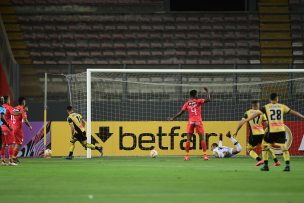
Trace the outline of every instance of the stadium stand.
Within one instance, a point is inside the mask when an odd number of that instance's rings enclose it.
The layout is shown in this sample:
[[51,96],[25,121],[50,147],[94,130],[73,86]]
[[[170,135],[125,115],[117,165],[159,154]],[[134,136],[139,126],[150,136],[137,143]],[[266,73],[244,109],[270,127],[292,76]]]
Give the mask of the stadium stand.
[[253,60],[259,60],[258,18],[254,15],[249,15],[245,14],[216,16],[200,14],[189,14],[186,18],[184,15],[172,14],[136,14],[128,15],[117,14],[113,15],[80,15],[76,16],[56,15],[40,15],[24,17],[19,18],[24,35],[28,48],[33,59],[34,64],[54,63],[61,64],[75,63],[80,64],[152,64],[217,64],[230,63],[244,64],[249,63]]
[[293,59],[293,63],[298,64],[303,64],[304,62],[304,17],[303,13],[304,7],[304,0],[291,0],[289,1],[290,5],[290,10],[292,11],[290,15],[291,26],[292,36],[291,35],[292,39]]
[[[20,91],[31,93],[34,88],[36,93],[32,97],[42,98],[43,90],[43,74],[46,70],[53,73],[60,72],[73,73],[68,71],[68,64],[73,67],[73,72],[80,72],[90,65],[101,67],[115,66],[121,68],[123,64],[128,64],[128,69],[132,66],[139,68],[149,65],[165,66],[182,64],[184,66],[193,65],[197,68],[211,68],[207,65],[219,65],[233,67],[247,65],[270,64],[283,64],[284,68],[288,68],[288,64],[303,64],[304,16],[300,9],[304,7],[304,0],[258,0],[257,12],[168,12],[164,0],[95,0],[91,1],[79,0],[48,0],[44,1],[36,0],[2,0],[0,4],[0,10],[14,55],[18,63],[23,65],[19,72],[22,78]],[[54,88],[54,99],[66,95],[66,81],[58,76],[50,79],[55,81],[58,88]],[[218,78],[218,80],[231,80],[231,78]],[[192,78],[190,79],[199,83],[203,81]],[[228,88],[224,91],[230,92],[234,91]]]
[[249,12],[203,13],[189,12],[185,13],[165,12],[166,4],[164,0],[96,0],[92,1],[78,0],[69,1],[65,0],[30,1],[24,0],[3,0],[0,9],[3,18],[15,58],[21,64],[261,64],[280,64],[303,63],[303,14],[300,9],[304,7],[303,0],[258,0],[258,11],[253,13]]
[[290,24],[289,11],[289,4],[288,0],[275,0],[277,1],[269,0],[260,0],[258,4],[258,8],[260,15],[260,31],[261,53],[261,63],[265,64],[280,64],[284,63],[287,64],[292,63],[291,28]]
[[[239,13],[225,13],[221,14],[203,13],[155,13],[164,7],[163,1],[149,0],[108,1],[104,0],[94,1],[73,1],[74,6],[68,11],[63,10],[68,1],[64,0],[41,1],[12,0],[13,9],[8,9],[5,22],[11,37],[11,42],[14,46],[16,57],[20,56],[23,64],[145,64],[242,64],[259,63],[260,59],[259,44],[259,18],[257,14]],[[144,9],[139,13],[135,13],[126,9],[138,5],[147,5],[148,9]],[[109,6],[106,14],[100,11],[104,5]],[[125,8],[124,12],[118,9],[110,9],[112,4],[116,8]]]

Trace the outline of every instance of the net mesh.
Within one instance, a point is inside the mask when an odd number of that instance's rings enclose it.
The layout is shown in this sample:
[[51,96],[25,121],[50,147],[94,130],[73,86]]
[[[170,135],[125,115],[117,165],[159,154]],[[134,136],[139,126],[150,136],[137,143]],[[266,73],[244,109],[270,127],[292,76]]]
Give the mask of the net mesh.
[[[245,111],[251,107],[251,100],[260,100],[262,105],[266,104],[269,100],[269,95],[273,92],[280,94],[280,103],[284,103],[294,110],[304,113],[303,107],[304,101],[304,74],[286,73],[176,73],[113,73],[93,72],[91,76],[91,121],[165,121],[170,117],[177,113],[188,99],[190,90],[197,89],[199,97],[205,98],[203,87],[208,87],[211,94],[211,102],[203,106],[202,110],[203,120],[208,121],[237,121],[241,119]],[[86,114],[86,73],[66,76],[69,83],[72,104],[77,112],[81,113],[85,118]],[[301,134],[294,137],[294,143],[300,144],[302,139],[303,125],[297,117],[287,115],[284,121],[295,121],[292,125],[293,134]],[[187,113],[178,119],[187,121]],[[295,150],[294,155],[301,152]]]

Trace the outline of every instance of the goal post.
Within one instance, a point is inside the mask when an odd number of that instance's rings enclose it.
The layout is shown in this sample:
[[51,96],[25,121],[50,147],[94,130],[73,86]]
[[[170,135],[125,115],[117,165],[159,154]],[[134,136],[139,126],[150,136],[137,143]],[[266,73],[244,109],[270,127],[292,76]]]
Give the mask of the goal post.
[[[233,102],[240,109],[236,110],[245,112],[250,105],[248,107],[248,101],[256,97],[259,100],[266,102],[268,94],[272,91],[282,91],[284,96],[284,101],[296,105],[295,108],[300,111],[304,109],[300,109],[304,99],[304,94],[301,90],[304,84],[304,69],[87,69],[85,73],[67,76],[76,80],[71,80],[71,94],[76,102],[76,109],[81,113],[86,115],[87,125],[87,141],[91,144],[92,134],[92,123],[98,117],[102,118],[106,112],[111,120],[101,119],[105,121],[114,121],[119,116],[121,116],[121,121],[140,121],[143,116],[135,106],[141,101],[148,100],[153,106],[140,107],[147,115],[153,111],[147,108],[154,108],[160,104],[164,104],[170,111],[158,106],[163,117],[159,122],[163,122],[174,111],[178,112],[181,108],[180,104],[184,102],[187,96],[187,90],[195,88],[201,90],[205,86],[210,87],[211,94],[216,94],[215,98],[223,101],[215,103],[207,114],[215,117],[207,120],[226,120],[229,116],[234,122],[236,117],[227,114],[231,112],[219,112],[217,108],[221,108],[220,103],[226,108],[233,108]],[[119,108],[119,101],[126,97],[129,101],[124,103],[124,108],[111,112],[114,109],[104,109],[111,107],[111,102],[115,100],[116,104],[115,108]],[[167,96],[171,103],[168,105],[161,97],[170,93],[174,96]],[[239,97],[227,104],[223,102],[226,97],[238,97]],[[92,154],[91,150],[87,148],[87,158],[91,158]],[[144,118],[143,120],[159,121],[155,118]],[[79,109],[81,105],[85,105],[86,109]],[[94,113],[92,110],[92,102],[94,102]],[[291,101],[291,97],[297,101],[293,103]],[[135,114],[139,113],[137,116],[132,114],[133,109]],[[109,115],[112,113],[120,115]],[[216,91],[212,91],[213,87]]]

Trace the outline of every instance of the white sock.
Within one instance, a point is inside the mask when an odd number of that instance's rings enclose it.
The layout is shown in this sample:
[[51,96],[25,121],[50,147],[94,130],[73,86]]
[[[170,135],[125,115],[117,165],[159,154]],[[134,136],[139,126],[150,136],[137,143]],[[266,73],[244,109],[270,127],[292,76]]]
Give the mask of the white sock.
[[222,140],[219,140],[218,146],[220,147],[224,146],[222,144]]
[[238,152],[241,152],[242,148],[241,146],[235,138],[231,137],[230,139],[234,145],[235,145]]

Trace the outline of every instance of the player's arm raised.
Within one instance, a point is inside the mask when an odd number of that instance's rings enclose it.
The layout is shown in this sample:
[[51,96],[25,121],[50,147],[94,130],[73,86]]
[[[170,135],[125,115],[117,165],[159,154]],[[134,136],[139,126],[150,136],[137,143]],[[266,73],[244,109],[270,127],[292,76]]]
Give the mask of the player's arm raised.
[[182,110],[180,111],[174,116],[168,119],[168,120],[172,121],[179,117],[185,113],[185,110]]
[[251,115],[245,119],[243,119],[239,122],[236,130],[234,134],[232,135],[235,136],[236,136],[241,128],[242,128],[243,125],[253,119],[260,115],[264,114],[263,113],[259,111],[259,112],[256,113]]
[[207,87],[204,87],[205,93],[206,91],[206,96],[205,103],[212,101],[211,100],[211,96]]

